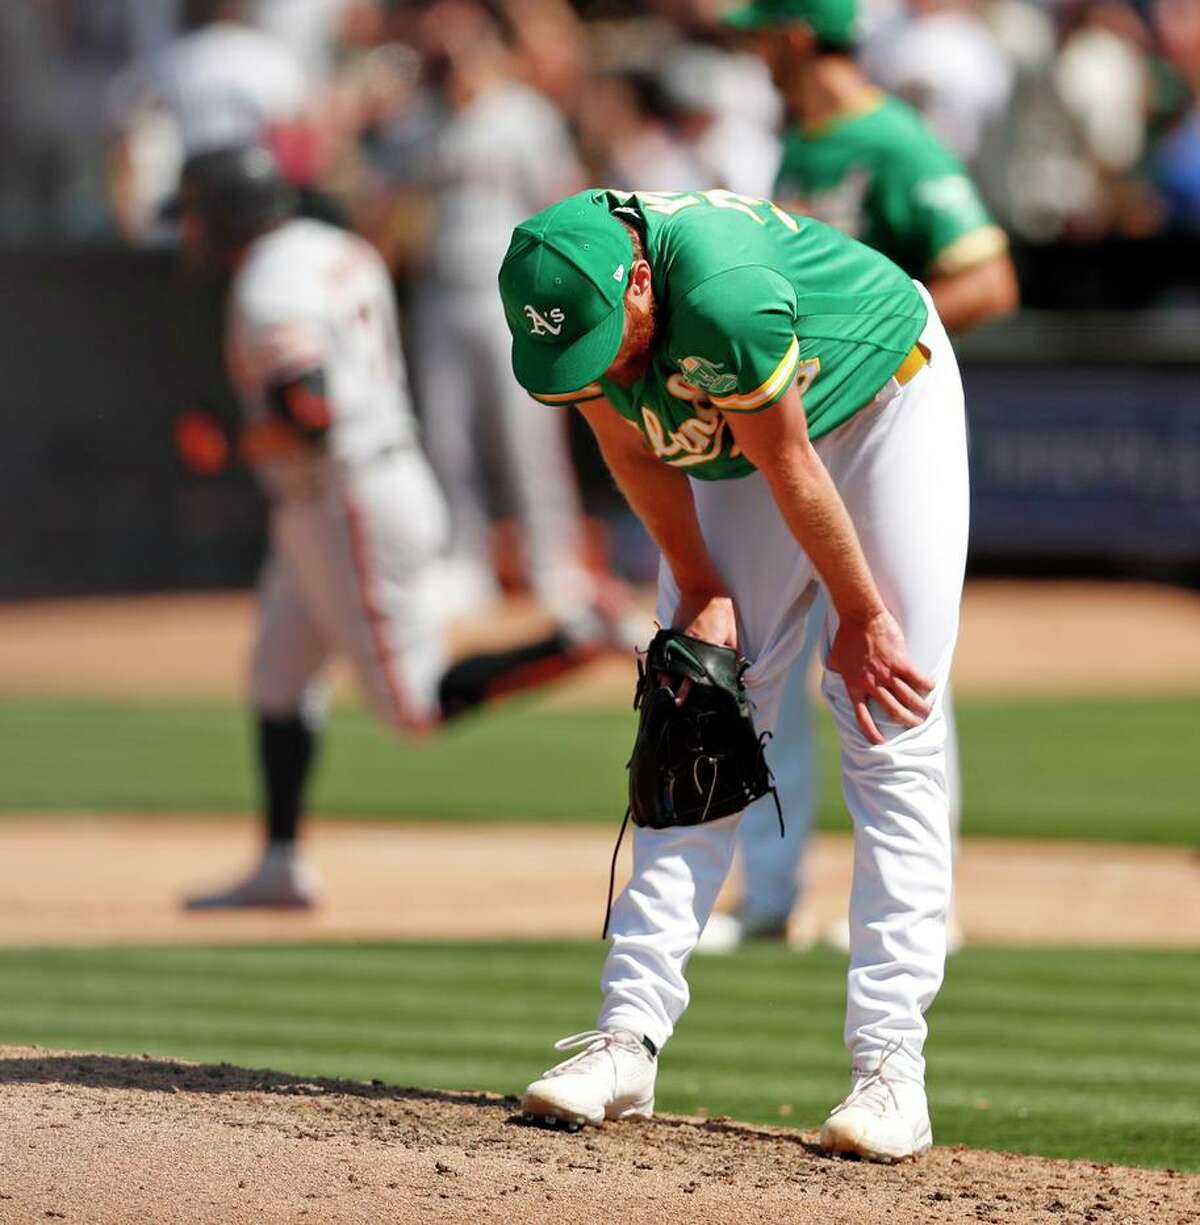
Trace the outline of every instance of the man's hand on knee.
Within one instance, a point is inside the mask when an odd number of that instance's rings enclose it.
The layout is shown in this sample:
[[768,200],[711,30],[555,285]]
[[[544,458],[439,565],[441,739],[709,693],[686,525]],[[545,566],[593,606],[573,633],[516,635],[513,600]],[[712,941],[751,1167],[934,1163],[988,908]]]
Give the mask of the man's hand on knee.
[[874,699],[888,716],[905,727],[916,728],[929,715],[930,705],[927,699],[934,686],[933,681],[921,674],[910,661],[904,635],[894,617],[884,610],[864,622],[845,620],[840,622],[827,663],[828,669],[841,675],[852,704],[858,724],[869,741],[877,745],[886,743],[868,707],[868,701]]

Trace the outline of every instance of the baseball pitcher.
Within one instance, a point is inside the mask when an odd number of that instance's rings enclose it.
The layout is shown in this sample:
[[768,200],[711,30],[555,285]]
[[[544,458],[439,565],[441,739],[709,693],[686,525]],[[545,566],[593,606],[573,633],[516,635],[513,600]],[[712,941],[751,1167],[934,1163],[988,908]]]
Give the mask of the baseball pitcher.
[[[500,273],[516,376],[542,402],[580,407],[622,491],[661,549],[658,618],[702,642],[733,648],[749,662],[743,679],[758,732],[772,731],[818,589],[828,593],[823,623],[824,694],[841,742],[844,793],[856,826],[845,1038],[852,1058],[852,1089],[821,1129],[823,1147],[883,1160],[911,1157],[929,1147],[932,1135],[924,1088],[925,1012],[942,982],[952,872],[943,702],[957,631],[967,534],[968,493],[963,398],[956,360],[929,294],[884,257],[817,221],[729,191],[627,194],[596,190],[569,197],[518,226]],[[689,1000],[685,970],[731,864],[740,816],[705,804],[697,823],[635,827],[632,878],[613,906],[597,1028],[559,1043],[580,1052],[528,1086],[526,1113],[574,1125],[652,1113],[657,1058]],[[793,747],[776,743],[776,760]]]

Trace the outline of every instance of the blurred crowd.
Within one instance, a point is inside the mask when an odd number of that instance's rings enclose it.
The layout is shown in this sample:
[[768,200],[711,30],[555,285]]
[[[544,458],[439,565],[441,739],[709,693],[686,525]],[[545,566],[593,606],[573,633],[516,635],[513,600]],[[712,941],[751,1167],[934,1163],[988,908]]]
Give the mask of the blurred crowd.
[[[374,240],[398,272],[429,267],[445,286],[475,281],[480,261],[525,213],[584,183],[666,189],[720,187],[755,195],[769,194],[778,157],[780,106],[765,68],[716,25],[722,0],[208,0],[6,0],[0,7],[0,242],[114,238],[150,246],[168,238],[158,213],[187,153],[221,144],[266,140],[316,208],[338,212]],[[1026,243],[1090,241],[1200,230],[1200,0],[862,0],[859,56],[872,78],[919,109],[936,132],[970,167],[998,218]]]

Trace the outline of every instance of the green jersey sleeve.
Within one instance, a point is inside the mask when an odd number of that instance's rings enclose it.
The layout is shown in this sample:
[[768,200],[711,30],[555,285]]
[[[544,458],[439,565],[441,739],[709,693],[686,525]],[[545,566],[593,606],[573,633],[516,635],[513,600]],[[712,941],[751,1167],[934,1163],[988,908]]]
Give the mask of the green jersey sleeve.
[[695,287],[679,305],[671,327],[669,355],[684,382],[704,393],[721,411],[750,412],[761,410],[776,402],[793,383],[801,359],[795,327],[798,300],[788,279],[771,269],[752,264],[716,274]]
[[973,182],[954,157],[927,133],[924,140],[911,142],[874,181],[877,203],[889,229],[898,236],[926,272],[947,276],[971,267],[1007,250],[1007,239],[1002,229],[994,223]]

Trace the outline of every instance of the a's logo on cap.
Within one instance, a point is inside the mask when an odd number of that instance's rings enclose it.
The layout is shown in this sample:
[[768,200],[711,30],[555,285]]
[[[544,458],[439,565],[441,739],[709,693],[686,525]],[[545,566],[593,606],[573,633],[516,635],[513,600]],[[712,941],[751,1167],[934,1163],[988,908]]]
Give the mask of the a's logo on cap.
[[619,282],[623,281],[625,274],[625,266],[622,262],[616,269],[613,274],[613,279]]
[[565,316],[560,308],[553,308],[548,313],[548,318],[540,313],[532,305],[526,304],[523,309],[524,313],[530,321],[531,325],[530,334],[536,336],[548,334],[558,336],[561,332]]

